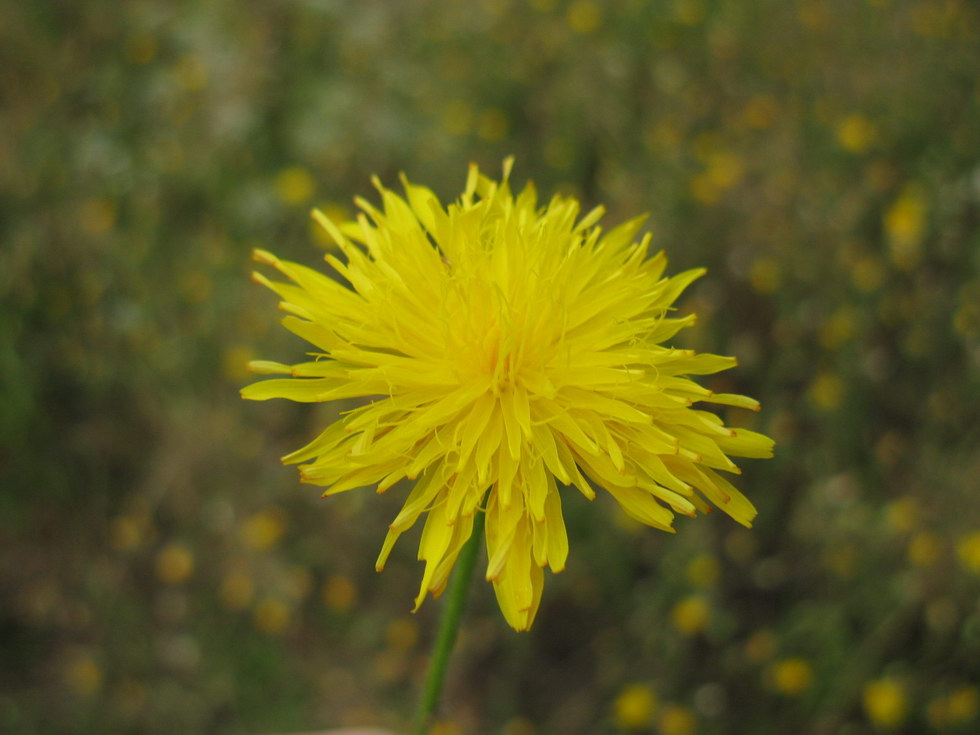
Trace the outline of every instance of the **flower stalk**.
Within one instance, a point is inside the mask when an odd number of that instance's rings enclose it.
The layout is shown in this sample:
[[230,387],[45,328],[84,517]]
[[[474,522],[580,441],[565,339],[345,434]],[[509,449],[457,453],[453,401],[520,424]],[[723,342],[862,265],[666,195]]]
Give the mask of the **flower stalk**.
[[458,558],[455,571],[450,581],[424,685],[412,729],[413,735],[426,735],[429,731],[441,694],[450,656],[454,647],[478,554],[483,537],[484,512],[476,511],[471,535],[462,549]]

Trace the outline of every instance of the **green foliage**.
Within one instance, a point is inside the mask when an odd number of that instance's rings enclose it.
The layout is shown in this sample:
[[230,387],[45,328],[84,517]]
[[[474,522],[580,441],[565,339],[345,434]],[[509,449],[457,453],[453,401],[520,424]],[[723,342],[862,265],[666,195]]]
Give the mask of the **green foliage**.
[[476,589],[450,678],[445,715],[465,733],[768,733],[972,732],[976,728],[980,649],[980,517],[976,497],[980,467],[980,89],[977,78],[980,12],[970,0],[551,1],[411,2],[48,2],[0,6],[0,540],[1,731],[15,733],[263,733],[372,722],[404,730],[432,638],[437,604],[408,615],[419,569],[405,542],[379,577],[372,564],[405,487],[378,498],[366,490],[322,501],[276,459],[311,436],[337,408],[244,403],[237,398],[251,356],[299,361],[304,347],[277,328],[270,295],[249,283],[249,252],[256,245],[313,265],[329,246],[308,228],[309,207],[351,213],[351,195],[372,196],[371,173],[393,186],[400,169],[447,197],[459,191],[470,159],[489,172],[510,152],[518,156],[514,177],[609,205],[611,223],[644,209],[674,271],[701,264],[711,269],[685,306],[701,319],[677,344],[740,356],[741,366],[709,387],[759,397],[763,413],[731,417],[777,438],[776,460],[745,463],[740,485],[760,508],[756,529],[748,532],[722,517],[680,526],[676,537],[633,527],[604,502],[570,497],[566,513],[573,547],[567,571],[549,582],[534,631],[516,636],[500,621],[488,584]]

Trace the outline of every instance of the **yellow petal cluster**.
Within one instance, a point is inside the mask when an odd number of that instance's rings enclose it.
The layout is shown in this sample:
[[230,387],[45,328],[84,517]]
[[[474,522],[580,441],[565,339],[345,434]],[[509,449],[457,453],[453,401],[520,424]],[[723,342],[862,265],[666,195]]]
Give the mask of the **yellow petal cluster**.
[[688,378],[734,367],[735,359],[662,345],[696,318],[672,316],[672,303],[703,269],[664,278],[664,253],[648,257],[649,234],[637,240],[643,217],[606,231],[597,225],[604,212],[599,207],[582,216],[576,200],[558,195],[542,205],[531,183],[516,196],[509,187],[510,159],[498,183],[471,166],[462,197],[445,207],[430,190],[403,180],[404,197],[375,182],[382,208],[360,199],[357,221],[334,223],[317,211],[313,216],[338,245],[343,257],[324,256],[343,281],[259,250],[254,257],[284,274],[289,283],[254,277],[281,296],[285,327],[317,348],[312,360],[293,365],[256,361],[252,371],[290,376],[263,380],[242,390],[247,399],[285,398],[304,403],[359,398],[366,400],[283,461],[300,464],[302,480],[326,487],[325,496],[368,485],[383,492],[405,477],[415,483],[391,525],[376,564],[381,570],[397,538],[425,515],[418,556],[425,564],[416,608],[428,593],[440,594],[479,511],[485,513],[487,570],[505,618],[517,631],[530,628],[541,599],[545,566],[561,572],[569,552],[561,499],[574,487],[590,500],[598,487],[611,494],[628,515],[650,526],[671,532],[674,512],[692,516],[714,504],[746,526],[756,514],[752,505],[721,473],[739,473],[729,456],[771,457],[772,441],[759,433],[726,427],[718,417],[693,405],[711,403],[758,409],[757,402],[744,396],[712,393]]

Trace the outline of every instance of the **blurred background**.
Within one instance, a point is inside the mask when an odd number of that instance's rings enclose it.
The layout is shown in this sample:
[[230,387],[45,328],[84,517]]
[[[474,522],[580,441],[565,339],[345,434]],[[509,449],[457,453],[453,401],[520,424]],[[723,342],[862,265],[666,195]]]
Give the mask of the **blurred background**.
[[505,155],[516,154],[515,181],[609,205],[608,224],[644,211],[673,272],[700,264],[711,268],[682,305],[702,318],[674,344],[738,356],[742,364],[709,385],[761,398],[761,415],[735,410],[725,418],[776,437],[776,459],[745,462],[740,485],[761,510],[752,532],[719,515],[679,523],[676,537],[631,525],[603,498],[590,505],[573,492],[565,506],[573,550],[566,573],[548,578],[542,610],[530,635],[507,629],[487,584],[474,587],[439,735],[580,733],[745,734],[969,733],[980,725],[980,7],[970,0],[641,0],[183,1],[38,0],[0,4],[0,731],[7,733],[270,733],[373,724],[403,731],[421,679],[440,604],[409,612],[421,571],[411,537],[401,543],[381,576],[372,565],[405,488],[379,498],[368,490],[327,500],[277,461],[336,415],[337,407],[242,402],[248,358],[299,362],[306,346],[279,327],[274,295],[249,281],[253,246],[316,266],[331,243],[309,227],[311,206],[343,218],[355,194],[372,198],[371,173],[395,188],[399,170],[450,200],[461,192],[470,160],[496,175]]

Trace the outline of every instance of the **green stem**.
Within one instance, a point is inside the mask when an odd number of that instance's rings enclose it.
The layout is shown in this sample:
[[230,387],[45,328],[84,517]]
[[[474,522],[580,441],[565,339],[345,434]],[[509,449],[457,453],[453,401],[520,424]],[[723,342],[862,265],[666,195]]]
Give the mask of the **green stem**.
[[471,536],[463,547],[458,558],[450,581],[425,683],[412,729],[415,735],[426,735],[429,731],[432,717],[438,704],[450,655],[453,649],[483,534],[484,512],[476,511]]

